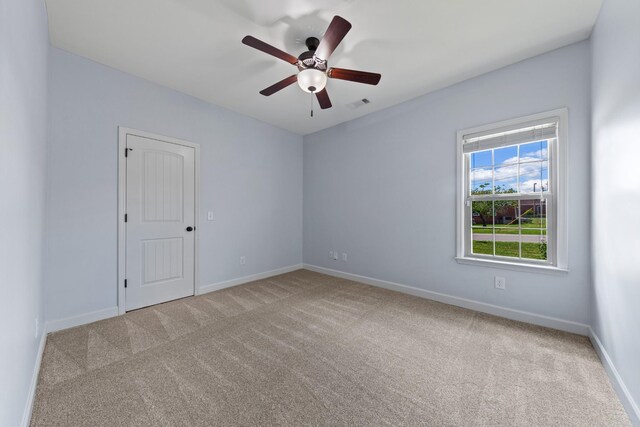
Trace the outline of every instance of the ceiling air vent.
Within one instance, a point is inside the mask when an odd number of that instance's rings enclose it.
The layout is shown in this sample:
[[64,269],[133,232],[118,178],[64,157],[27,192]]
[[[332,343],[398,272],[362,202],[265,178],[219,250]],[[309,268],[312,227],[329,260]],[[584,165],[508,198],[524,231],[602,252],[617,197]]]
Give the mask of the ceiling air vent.
[[345,105],[350,109],[355,109],[363,106],[372,102],[370,100],[366,98],[363,98],[359,100]]

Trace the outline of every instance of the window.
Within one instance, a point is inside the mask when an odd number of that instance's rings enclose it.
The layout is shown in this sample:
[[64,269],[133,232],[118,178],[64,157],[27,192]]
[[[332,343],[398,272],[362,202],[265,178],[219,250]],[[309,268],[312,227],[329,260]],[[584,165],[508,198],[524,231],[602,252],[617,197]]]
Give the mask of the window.
[[564,109],[458,132],[458,234],[457,257],[459,262],[485,263],[516,268],[536,268],[554,270],[567,270],[566,237],[565,162],[567,149],[566,126],[567,111]]

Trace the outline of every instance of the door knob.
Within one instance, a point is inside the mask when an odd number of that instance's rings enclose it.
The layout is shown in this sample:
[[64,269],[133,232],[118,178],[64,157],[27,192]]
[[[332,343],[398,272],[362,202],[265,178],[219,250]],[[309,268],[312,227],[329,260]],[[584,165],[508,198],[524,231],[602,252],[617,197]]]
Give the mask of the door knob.
[[190,226],[189,225],[186,229],[187,232],[191,232],[191,231],[195,230],[195,227]]

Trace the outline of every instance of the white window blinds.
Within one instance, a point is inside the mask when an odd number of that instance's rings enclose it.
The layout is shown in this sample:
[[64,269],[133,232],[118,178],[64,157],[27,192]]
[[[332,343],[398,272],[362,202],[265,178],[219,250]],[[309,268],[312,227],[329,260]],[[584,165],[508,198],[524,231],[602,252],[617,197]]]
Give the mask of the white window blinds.
[[524,124],[488,131],[469,134],[463,136],[463,152],[468,153],[506,146],[557,138],[559,118],[553,117]]

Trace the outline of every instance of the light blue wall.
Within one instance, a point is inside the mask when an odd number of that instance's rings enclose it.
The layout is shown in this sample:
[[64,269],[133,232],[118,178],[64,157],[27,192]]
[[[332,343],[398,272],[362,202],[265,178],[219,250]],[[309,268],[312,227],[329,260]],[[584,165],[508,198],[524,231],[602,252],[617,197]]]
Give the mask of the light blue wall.
[[[304,137],[304,263],[343,271],[510,308],[582,323],[588,323],[590,294],[589,207],[590,146],[589,142],[590,58],[588,42],[581,42],[478,77],[399,105]],[[554,109],[569,108],[569,273],[552,275],[520,272],[457,264],[454,259],[456,238],[456,134],[458,130]],[[328,260],[329,249],[348,253],[348,262]],[[494,275],[506,276],[507,291],[498,291],[493,288]]]
[[33,376],[42,329],[36,337],[36,317],[42,324],[42,260],[44,235],[45,169],[47,129],[47,66],[48,30],[44,2],[37,0],[3,0],[0,4],[0,201],[0,287],[2,294],[0,301],[0,426],[19,426],[27,408],[29,387]]
[[640,156],[640,2],[636,0],[605,0],[592,37],[592,147],[592,190],[593,282],[592,325],[628,390],[630,398],[635,401],[635,408],[627,404],[627,411],[640,427],[640,307],[640,171],[638,160]]
[[[60,50],[52,47],[50,58],[50,140],[51,150],[48,180],[48,250],[46,273],[46,320],[56,320],[117,306],[117,128],[124,126],[183,139],[201,144],[200,238],[200,282],[202,286],[301,263],[302,203],[302,137]],[[207,221],[207,211],[214,211],[215,221]],[[246,265],[240,267],[239,256],[246,256]]]

